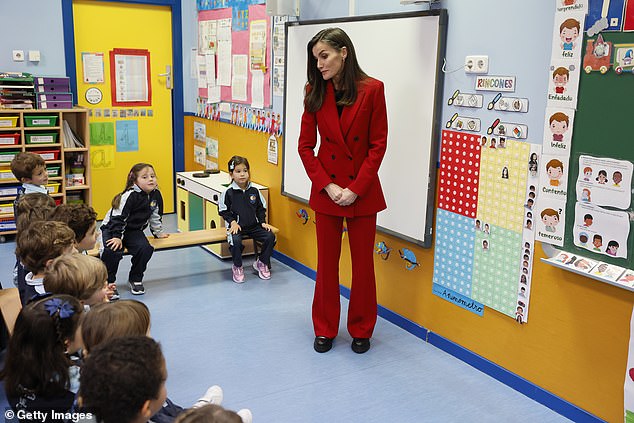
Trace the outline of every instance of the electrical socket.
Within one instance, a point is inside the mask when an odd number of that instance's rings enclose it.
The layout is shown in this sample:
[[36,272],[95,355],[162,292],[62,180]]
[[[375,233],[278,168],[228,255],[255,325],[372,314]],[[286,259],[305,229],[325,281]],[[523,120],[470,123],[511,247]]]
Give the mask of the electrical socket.
[[465,62],[464,69],[466,73],[479,74],[487,74],[489,65],[488,56],[482,55],[471,55],[465,57]]

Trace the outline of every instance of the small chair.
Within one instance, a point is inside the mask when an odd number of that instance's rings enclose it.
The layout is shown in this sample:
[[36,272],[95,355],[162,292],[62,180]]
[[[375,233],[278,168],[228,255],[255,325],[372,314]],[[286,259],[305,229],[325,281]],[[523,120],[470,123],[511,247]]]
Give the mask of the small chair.
[[0,289],[0,311],[10,336],[12,335],[16,319],[22,307],[20,300],[18,288],[10,288]]

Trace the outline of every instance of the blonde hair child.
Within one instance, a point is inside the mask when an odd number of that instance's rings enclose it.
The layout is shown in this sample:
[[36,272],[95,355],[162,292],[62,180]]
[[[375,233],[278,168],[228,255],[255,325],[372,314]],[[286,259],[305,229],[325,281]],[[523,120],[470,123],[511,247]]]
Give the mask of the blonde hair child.
[[44,273],[44,287],[46,291],[55,294],[65,294],[70,295],[76,298],[85,306],[91,307],[97,304],[108,301],[107,271],[102,261],[97,258],[91,256],[74,253],[76,254],[63,255],[53,260]]

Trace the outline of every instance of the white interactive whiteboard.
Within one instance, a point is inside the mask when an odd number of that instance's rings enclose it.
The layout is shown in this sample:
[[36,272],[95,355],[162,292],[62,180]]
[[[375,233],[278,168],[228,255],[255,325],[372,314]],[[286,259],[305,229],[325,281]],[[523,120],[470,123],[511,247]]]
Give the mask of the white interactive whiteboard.
[[282,194],[305,202],[309,199],[311,182],[307,176],[297,151],[303,105],[303,94],[306,81],[307,43],[319,30],[330,27],[340,27],[349,35],[354,45],[360,66],[367,74],[384,82],[388,117],[388,148],[379,173],[388,208],[378,214],[377,221],[380,230],[426,247],[431,246],[432,219],[434,204],[437,151],[439,136],[443,74],[441,70],[441,59],[444,55],[447,16],[445,10],[428,11],[354,18],[286,23],[286,38],[285,107]]

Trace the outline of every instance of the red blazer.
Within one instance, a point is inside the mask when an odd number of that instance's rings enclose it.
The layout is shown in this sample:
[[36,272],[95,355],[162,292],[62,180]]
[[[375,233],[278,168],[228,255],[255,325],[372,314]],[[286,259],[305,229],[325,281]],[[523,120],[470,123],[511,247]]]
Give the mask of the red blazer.
[[[387,116],[383,82],[372,78],[368,78],[358,83],[358,97],[353,105],[344,107],[340,119],[337,110],[333,84],[328,82],[325,98],[321,108],[313,114],[304,110],[298,144],[298,151],[307,173],[312,182],[309,204],[313,210],[321,213],[338,216],[351,217],[375,214],[387,207],[378,175],[378,171],[387,147]],[[348,206],[340,206],[332,201],[324,189],[331,182],[355,192],[359,196],[354,203]],[[320,147],[315,157],[314,151],[317,143],[317,129],[321,137]]]

